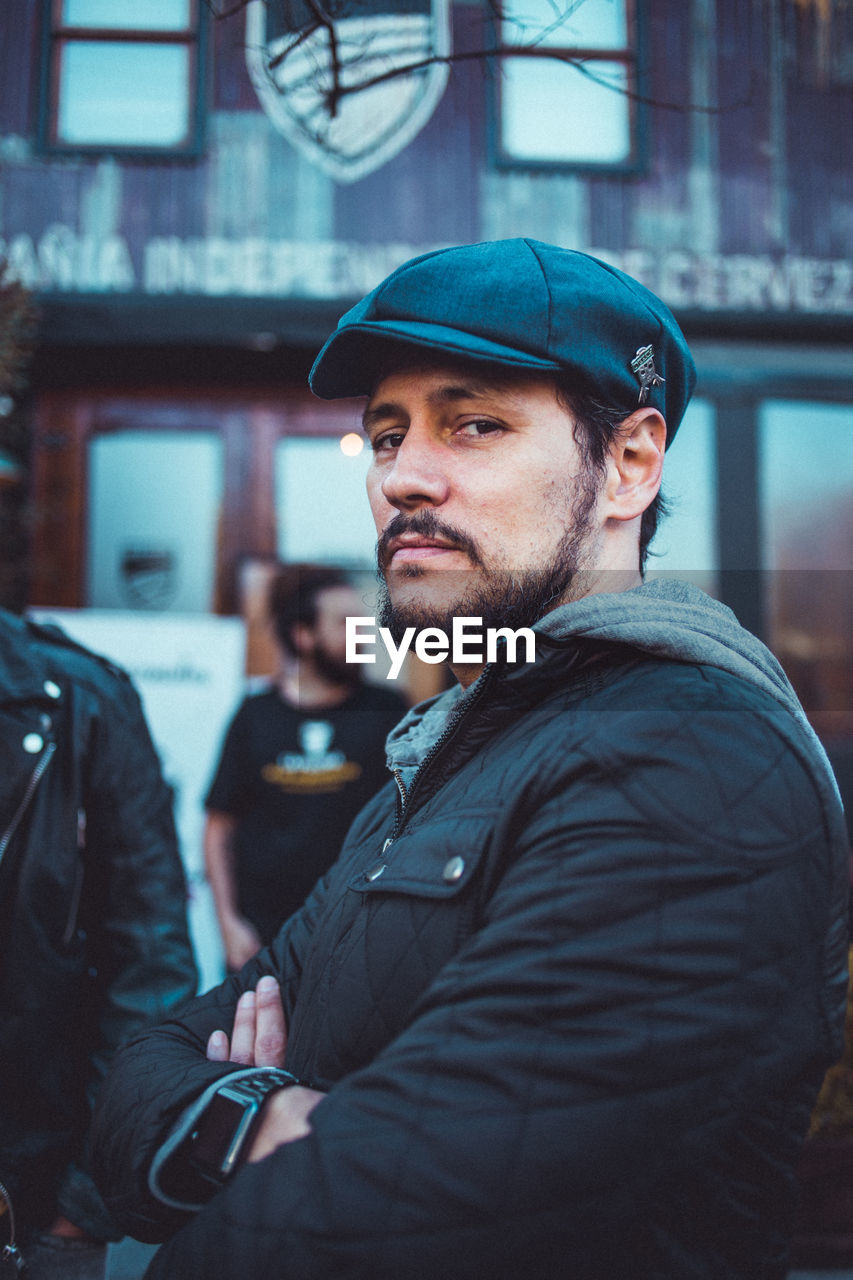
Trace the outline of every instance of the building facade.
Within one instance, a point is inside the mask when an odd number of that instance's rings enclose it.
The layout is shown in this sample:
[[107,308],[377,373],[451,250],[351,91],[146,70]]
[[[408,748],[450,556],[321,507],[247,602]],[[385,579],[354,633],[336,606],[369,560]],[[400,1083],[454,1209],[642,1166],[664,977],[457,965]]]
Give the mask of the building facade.
[[842,0],[515,0],[340,0],[331,8],[280,0],[145,0],[16,0],[0,9],[0,252],[39,301],[42,328],[31,374],[33,528],[30,603],[233,612],[251,567],[275,557],[368,563],[371,537],[358,494],[366,458],[341,452],[340,439],[357,429],[359,405],[318,403],[304,388],[312,357],[344,308],[407,257],[446,244],[524,234],[593,253],[639,277],[671,304],[693,345],[700,372],[697,398],[671,457],[674,512],[660,534],[660,569],[696,573],[777,649],[844,772],[853,739],[853,591],[853,422],[853,8]]

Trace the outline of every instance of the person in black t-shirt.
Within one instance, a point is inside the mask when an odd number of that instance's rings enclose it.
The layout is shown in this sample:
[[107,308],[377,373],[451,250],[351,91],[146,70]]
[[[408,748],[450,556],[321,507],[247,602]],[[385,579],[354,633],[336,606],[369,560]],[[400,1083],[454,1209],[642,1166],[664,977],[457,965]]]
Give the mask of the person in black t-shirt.
[[386,735],[407,710],[399,694],[361,683],[360,666],[345,663],[345,618],[364,613],[364,606],[344,575],[332,568],[319,568],[297,573],[284,568],[274,579],[270,594],[270,612],[280,656],[280,671],[269,690],[244,699],[227,732],[218,766],[206,799],[205,864],[214,897],[229,970],[239,968],[264,944],[270,941],[284,920],[300,906],[316,882],[336,858],[352,818],[387,778],[384,747]]

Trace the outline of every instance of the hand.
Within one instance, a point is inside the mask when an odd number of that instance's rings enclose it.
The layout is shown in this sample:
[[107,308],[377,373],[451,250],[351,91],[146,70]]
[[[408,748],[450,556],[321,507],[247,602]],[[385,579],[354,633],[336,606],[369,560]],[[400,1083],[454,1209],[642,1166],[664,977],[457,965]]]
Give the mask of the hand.
[[261,939],[254,927],[249,921],[240,916],[235,916],[228,923],[222,925],[222,934],[227,969],[231,971],[239,970],[259,951],[262,945]]
[[[268,1066],[283,1067],[286,1043],[286,1022],[278,983],[272,976],[266,975],[259,980],[256,990],[244,992],[237,1004],[231,1040],[223,1030],[214,1031],[209,1038],[206,1057],[212,1061],[231,1061],[246,1066]],[[307,1136],[312,1130],[307,1117],[325,1095],[321,1092],[302,1086],[290,1086],[270,1095],[263,1104],[259,1126],[253,1138],[246,1157],[249,1163],[258,1162],[282,1144]]]
[[308,1118],[315,1107],[326,1095],[319,1091],[303,1086],[291,1086],[270,1094],[263,1104],[258,1128],[251,1139],[246,1158],[248,1164],[259,1162],[280,1146],[311,1134],[311,1127]]
[[89,1241],[94,1239],[86,1232],[64,1216],[58,1215],[53,1221],[47,1229],[49,1234],[69,1239]]
[[275,978],[266,974],[258,982],[256,991],[244,991],[237,1004],[231,1037],[223,1030],[215,1030],[209,1038],[206,1053],[208,1060],[222,1062],[230,1061],[246,1066],[266,1066],[283,1067],[286,1047],[286,1024],[279,986]]

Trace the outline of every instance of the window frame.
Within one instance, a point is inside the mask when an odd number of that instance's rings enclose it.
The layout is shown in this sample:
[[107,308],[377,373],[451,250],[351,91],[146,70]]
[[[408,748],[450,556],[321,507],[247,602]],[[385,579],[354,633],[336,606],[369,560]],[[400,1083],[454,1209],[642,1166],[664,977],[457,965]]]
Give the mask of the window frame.
[[[497,52],[503,48],[502,17],[496,13],[491,23],[492,56],[490,60],[489,125],[489,150],[493,166],[498,169],[614,175],[635,175],[646,170],[648,153],[646,95],[646,0],[625,0],[628,42],[623,49],[548,45],[540,51],[533,49],[515,55]],[[621,62],[627,69],[629,86],[628,107],[629,155],[622,161],[530,158],[511,155],[503,144],[502,92],[502,69],[505,58],[515,56],[533,59],[544,58],[551,62],[555,54],[564,54],[591,62]]]
[[[188,25],[183,28],[96,27],[65,24],[62,16],[63,0],[42,0],[41,74],[37,140],[39,152],[49,155],[98,157],[112,155],[128,158],[155,158],[163,161],[193,159],[199,156],[203,150],[206,112],[206,6],[199,0],[188,0],[189,12]],[[177,145],[110,142],[68,142],[58,136],[60,96],[60,63],[63,47],[81,42],[176,46],[187,49],[189,66],[187,90],[188,116],[186,141]]]

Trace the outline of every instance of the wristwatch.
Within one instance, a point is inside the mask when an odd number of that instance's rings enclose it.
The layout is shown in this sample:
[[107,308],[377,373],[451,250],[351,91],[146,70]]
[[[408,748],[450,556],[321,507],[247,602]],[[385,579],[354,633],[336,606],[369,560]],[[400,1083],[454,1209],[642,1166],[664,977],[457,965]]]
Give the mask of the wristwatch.
[[198,1118],[189,1136],[187,1156],[191,1165],[205,1180],[217,1186],[224,1184],[237,1168],[255,1128],[264,1102],[270,1093],[299,1084],[299,1079],[283,1069],[274,1068],[255,1075],[224,1083],[213,1096]]

